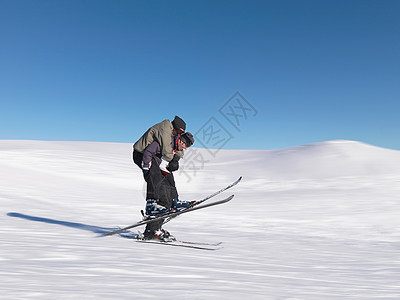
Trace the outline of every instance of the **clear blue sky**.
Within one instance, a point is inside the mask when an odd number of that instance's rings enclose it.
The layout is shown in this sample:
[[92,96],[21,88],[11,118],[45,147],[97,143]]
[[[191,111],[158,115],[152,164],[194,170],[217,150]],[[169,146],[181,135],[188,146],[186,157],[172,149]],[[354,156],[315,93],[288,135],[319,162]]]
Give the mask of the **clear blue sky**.
[[[272,149],[335,139],[349,139],[400,150],[400,0],[253,1],[216,1],[54,0],[0,0],[0,139],[19,139],[133,142],[150,126],[164,119],[171,119],[177,114],[187,121],[187,131],[198,134],[213,122],[225,128],[225,148]],[[247,115],[238,116],[239,127],[219,112],[235,107],[233,101],[226,103],[237,91],[246,99]]]

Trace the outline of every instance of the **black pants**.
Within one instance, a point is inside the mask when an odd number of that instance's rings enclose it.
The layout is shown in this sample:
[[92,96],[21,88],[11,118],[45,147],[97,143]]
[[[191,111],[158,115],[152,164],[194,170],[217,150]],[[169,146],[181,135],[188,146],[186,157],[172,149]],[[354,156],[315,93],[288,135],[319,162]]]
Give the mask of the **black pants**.
[[[178,198],[178,193],[177,191],[173,174],[171,173],[164,175],[160,169],[157,162],[153,159],[148,173],[145,179],[147,183],[147,187],[146,200],[155,200],[161,205],[167,208],[171,208],[173,199]],[[138,165],[141,169],[143,154],[135,150],[133,154],[133,159],[136,165]]]
[[[171,173],[164,175],[160,169],[157,162],[154,160],[152,160],[152,164],[146,177],[147,187],[146,200],[156,200],[158,204],[163,206],[168,209],[172,207],[173,199],[178,198],[178,193],[176,188],[173,174]],[[163,220],[158,222],[154,222],[147,224],[146,228],[146,232],[153,232],[158,230],[162,227]],[[136,165],[138,165],[141,169],[142,158],[143,160],[143,154],[134,150],[133,159]]]

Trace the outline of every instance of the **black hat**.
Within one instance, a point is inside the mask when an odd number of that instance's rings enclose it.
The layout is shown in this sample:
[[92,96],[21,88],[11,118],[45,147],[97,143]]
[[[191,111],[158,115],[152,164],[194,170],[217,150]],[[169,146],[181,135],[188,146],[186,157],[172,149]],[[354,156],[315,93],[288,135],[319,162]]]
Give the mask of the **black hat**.
[[186,124],[180,117],[176,116],[175,116],[174,120],[172,122],[174,129],[178,130],[182,129],[184,132],[186,128]]
[[180,139],[188,146],[186,147],[191,147],[189,146],[193,145],[194,141],[194,137],[193,136],[190,132],[187,132],[183,134],[180,137]]

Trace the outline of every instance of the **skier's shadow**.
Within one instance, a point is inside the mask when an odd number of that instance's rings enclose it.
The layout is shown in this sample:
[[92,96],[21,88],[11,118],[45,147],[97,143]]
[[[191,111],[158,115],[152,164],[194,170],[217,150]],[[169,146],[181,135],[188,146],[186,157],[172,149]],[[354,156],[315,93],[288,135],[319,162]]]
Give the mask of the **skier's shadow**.
[[103,236],[103,234],[116,229],[115,227],[113,228],[108,228],[90,225],[85,224],[58,220],[47,218],[32,216],[24,214],[14,212],[10,212],[6,216],[19,218],[37,222],[41,222],[51,224],[61,225],[64,226],[78,229],[83,230],[90,231],[94,233],[99,234],[99,237]]

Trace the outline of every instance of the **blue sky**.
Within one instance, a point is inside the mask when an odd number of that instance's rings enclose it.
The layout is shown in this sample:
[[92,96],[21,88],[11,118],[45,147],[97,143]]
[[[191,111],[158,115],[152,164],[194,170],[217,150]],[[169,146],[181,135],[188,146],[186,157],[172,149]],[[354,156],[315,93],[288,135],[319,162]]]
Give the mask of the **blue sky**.
[[[149,126],[179,114],[187,123],[187,128],[207,147],[213,146],[238,149],[272,149],[335,139],[349,139],[400,150],[400,0],[267,1],[195,1],[75,0],[0,0],[0,139],[25,139],[122,142],[135,142]],[[221,134],[210,139],[209,131]]]

